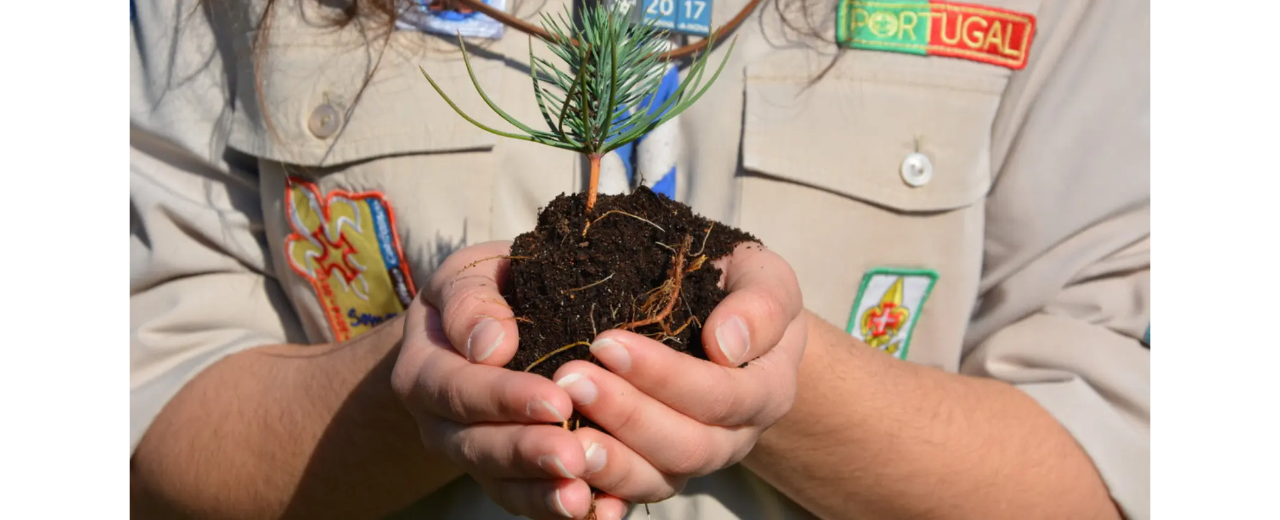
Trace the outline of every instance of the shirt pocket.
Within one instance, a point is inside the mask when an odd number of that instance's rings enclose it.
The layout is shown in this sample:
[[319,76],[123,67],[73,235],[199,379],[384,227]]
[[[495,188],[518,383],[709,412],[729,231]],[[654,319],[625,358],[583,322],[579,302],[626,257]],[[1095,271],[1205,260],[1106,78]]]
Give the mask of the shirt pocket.
[[[496,119],[473,84],[456,43],[410,31],[395,31],[388,37],[364,35],[354,27],[339,29],[312,26],[293,19],[289,9],[278,9],[280,18],[273,27],[263,59],[255,70],[241,70],[237,83],[238,104],[229,141],[230,146],[260,158],[308,167],[330,166],[396,155],[491,150],[499,138],[465,121],[433,88],[418,67],[422,67],[462,112],[490,123]],[[502,57],[481,48],[487,43],[468,43],[468,57],[477,82],[497,105],[502,105]],[[255,67],[242,61],[241,69]]]
[[[990,153],[993,122],[1010,72],[1004,68],[949,59],[848,50],[820,81],[811,82],[816,72],[810,61],[780,52],[749,65],[746,74],[746,115],[744,127],[743,166],[750,173],[763,174],[823,189],[852,198],[901,211],[939,211],[963,207],[979,199],[990,189],[993,177]],[[909,174],[902,172],[909,157],[914,157],[907,167]],[[920,169],[929,170],[922,182]]]

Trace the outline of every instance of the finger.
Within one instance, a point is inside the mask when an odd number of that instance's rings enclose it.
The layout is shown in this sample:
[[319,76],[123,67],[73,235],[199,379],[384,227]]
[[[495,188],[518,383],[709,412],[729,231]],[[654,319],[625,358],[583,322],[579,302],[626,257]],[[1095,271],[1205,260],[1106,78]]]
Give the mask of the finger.
[[485,422],[561,423],[572,413],[572,403],[563,389],[541,376],[468,362],[449,346],[442,334],[440,314],[428,305],[423,315],[422,326],[427,330],[427,334],[406,334],[402,349],[402,367],[398,366],[393,383],[409,409],[417,413],[425,412],[462,424]]
[[705,424],[727,426],[772,424],[791,406],[792,393],[780,389],[794,388],[799,356],[795,352],[805,341],[804,320],[795,320],[778,347],[767,352],[756,361],[741,369],[722,366],[685,354],[644,336],[624,331],[610,331],[600,334],[590,348],[592,355],[638,390],[676,411]]
[[546,519],[585,518],[591,507],[592,493],[588,485],[582,480],[500,480],[496,481],[481,481],[482,485],[494,500],[511,514],[539,520]]
[[756,243],[738,245],[733,254],[722,261],[725,289],[730,293],[712,312],[706,321],[702,333],[704,346],[710,361],[727,366],[738,366],[762,355],[773,347],[782,337],[790,322],[798,316],[804,306],[796,275],[787,262],[775,253]]
[[423,294],[427,302],[441,311],[444,321],[444,330],[452,345],[470,361],[503,367],[514,355],[518,341],[518,329],[513,312],[501,294],[500,283],[505,280],[510,261],[503,257],[509,254],[511,241],[485,243],[466,248],[450,256],[432,275]]
[[583,478],[591,486],[619,499],[635,503],[651,503],[663,501],[680,492],[687,482],[687,478],[665,475],[644,458],[614,437],[593,428],[579,428],[573,432],[582,444],[586,459],[586,468]]
[[637,390],[626,381],[598,366],[584,361],[571,361],[558,369],[554,379],[567,391],[574,403],[575,409],[648,461],[662,473],[678,476],[697,476],[704,475],[728,465],[741,441],[734,432],[724,428],[704,425],[672,409]]
[[585,473],[586,467],[585,451],[573,433],[559,426],[541,425],[486,424],[466,426],[439,420],[424,427],[424,441],[429,445],[441,447],[443,452],[468,474],[490,479],[574,479]]

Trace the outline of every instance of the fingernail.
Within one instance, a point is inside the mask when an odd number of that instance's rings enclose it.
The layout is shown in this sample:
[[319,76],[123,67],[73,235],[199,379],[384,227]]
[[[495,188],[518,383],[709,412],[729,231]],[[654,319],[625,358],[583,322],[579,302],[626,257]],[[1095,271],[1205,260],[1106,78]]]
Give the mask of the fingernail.
[[609,368],[615,373],[621,374],[627,372],[631,365],[631,358],[625,346],[614,340],[606,338],[602,338],[597,340],[590,345],[589,349],[592,355],[599,359]]
[[749,331],[742,319],[737,316],[732,316],[716,328],[715,335],[720,348],[725,357],[733,364],[738,364],[746,355],[750,347]]
[[526,412],[529,417],[534,420],[545,420],[549,422],[563,422],[566,420],[558,410],[547,400],[536,399],[529,402],[526,407]]
[[477,362],[482,361],[492,353],[505,337],[505,331],[497,320],[490,318],[485,318],[478,323],[468,338],[466,352],[468,359]]
[[544,470],[556,474],[562,478],[571,479],[577,478],[566,469],[558,457],[554,455],[544,455],[538,458],[538,465]]
[[561,502],[560,497],[560,491],[557,489],[548,495],[547,502],[548,507],[554,512],[566,518],[572,518],[572,516],[565,508]]
[[577,405],[589,405],[595,401],[597,394],[597,389],[593,382],[579,373],[572,373],[557,381],[557,384],[566,390],[573,402]]
[[603,469],[607,462],[607,452],[599,443],[592,443],[585,452],[587,466],[586,468],[587,474],[593,474]]

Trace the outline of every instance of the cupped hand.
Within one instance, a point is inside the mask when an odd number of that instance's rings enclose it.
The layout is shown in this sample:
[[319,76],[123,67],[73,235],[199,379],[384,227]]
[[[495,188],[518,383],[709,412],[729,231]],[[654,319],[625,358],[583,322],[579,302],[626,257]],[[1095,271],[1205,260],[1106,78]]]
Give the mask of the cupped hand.
[[605,431],[582,427],[573,433],[585,447],[585,482],[615,498],[637,503],[663,501],[681,490],[689,478],[708,474],[742,461],[763,432],[783,417],[795,400],[797,374],[808,333],[802,313],[802,297],[795,274],[781,257],[757,244],[743,244],[719,264],[724,272],[723,283],[729,295],[713,310],[701,335],[710,362],[676,351],[656,341],[631,332],[616,330],[600,333],[589,350],[606,368],[578,360],[560,366],[553,379],[568,393],[576,409]]
[[[518,340],[516,322],[499,289],[509,265],[510,242],[491,242],[462,249],[445,260],[407,310],[404,340],[393,374],[393,387],[418,422],[424,444],[434,453],[445,456],[482,486],[492,499],[512,514],[538,519],[584,518],[591,507],[592,492],[582,477],[586,472],[585,449],[580,439],[559,425],[573,412],[568,392],[543,376],[504,369],[515,354]],[[625,505],[613,498],[596,504],[598,518],[621,517]]]

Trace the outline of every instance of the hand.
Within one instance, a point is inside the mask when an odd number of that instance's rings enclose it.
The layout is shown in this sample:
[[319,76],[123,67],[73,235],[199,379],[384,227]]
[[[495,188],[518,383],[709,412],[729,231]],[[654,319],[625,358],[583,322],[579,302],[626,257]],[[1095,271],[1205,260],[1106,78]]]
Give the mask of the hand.
[[[584,361],[568,362],[555,373],[557,384],[566,389],[577,410],[610,433],[583,427],[573,432],[587,448],[587,465],[593,471],[584,478],[590,485],[620,499],[638,503],[659,502],[679,492],[690,477],[708,474],[739,462],[750,451],[761,434],[787,412],[795,400],[797,372],[807,338],[807,327],[802,314],[802,297],[795,274],[781,257],[755,244],[742,244],[722,264],[724,286],[730,293],[709,316],[701,336],[711,362],[693,358],[643,336],[617,329],[600,334],[589,349],[609,370]],[[600,520],[616,518],[598,513]]]
[[[502,368],[515,355],[518,331],[512,312],[500,294],[499,283],[504,280],[510,261],[496,258],[509,253],[510,242],[492,242],[465,248],[448,257],[406,311],[406,326],[403,343],[393,374],[393,387],[418,422],[424,444],[434,453],[445,456],[484,488],[491,498],[511,513],[536,519],[585,518],[592,501],[590,486],[580,478],[586,470],[585,447],[575,435],[559,426],[572,412],[569,394],[545,377]],[[597,513],[615,519],[623,514],[626,505],[615,499],[597,500]]]

